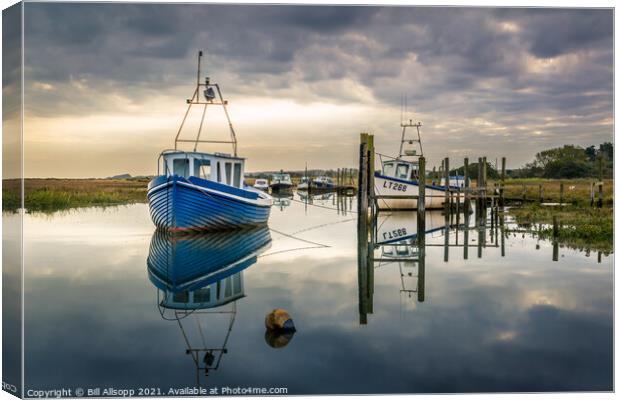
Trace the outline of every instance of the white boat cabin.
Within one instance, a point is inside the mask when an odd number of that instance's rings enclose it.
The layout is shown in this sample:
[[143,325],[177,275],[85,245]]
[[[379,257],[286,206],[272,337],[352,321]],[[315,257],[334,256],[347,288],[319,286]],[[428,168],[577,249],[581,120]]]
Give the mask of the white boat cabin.
[[177,175],[185,178],[196,177],[240,188],[244,188],[244,165],[245,159],[240,157],[236,157],[223,153],[207,153],[175,151],[163,152],[160,156],[160,163],[158,171],[162,170],[166,176]]
[[292,185],[292,181],[290,176],[289,174],[281,173],[277,173],[272,175],[271,184],[285,184]]
[[333,185],[333,180],[331,177],[325,176],[320,176],[314,179],[314,181],[315,183],[323,185]]
[[[450,176],[449,179],[449,185],[453,187],[457,187],[461,188],[465,187],[465,180],[464,176],[457,175],[459,176]],[[440,186],[444,186],[445,184],[445,178],[441,178],[440,182]],[[469,179],[468,177],[468,181],[470,181]]]
[[393,159],[395,160],[384,161],[382,167],[382,175],[389,177],[411,181],[418,181],[418,163],[416,162],[405,161],[400,159]]

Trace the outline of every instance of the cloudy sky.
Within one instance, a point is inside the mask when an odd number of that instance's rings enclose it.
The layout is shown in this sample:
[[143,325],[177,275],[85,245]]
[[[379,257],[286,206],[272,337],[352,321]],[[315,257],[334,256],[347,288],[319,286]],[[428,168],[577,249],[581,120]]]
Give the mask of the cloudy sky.
[[[238,136],[240,155],[248,157],[247,171],[281,169],[328,168],[355,166],[360,131],[374,132],[379,152],[390,154],[397,153],[402,95],[408,96],[409,117],[421,122],[425,154],[431,167],[448,155],[456,166],[463,157],[507,157],[509,169],[531,161],[537,151],[564,144],[591,145],[613,140],[613,11],[608,9],[528,9],[312,6],[25,3],[25,127],[26,177],[103,177],[126,172],[133,174],[155,174],[157,156],[161,150],[173,147],[176,132],[194,88],[197,50],[205,50],[204,71],[222,86]],[[217,140],[227,137],[221,114],[215,108],[207,113],[206,134]],[[191,138],[200,115],[196,110],[185,134]]]

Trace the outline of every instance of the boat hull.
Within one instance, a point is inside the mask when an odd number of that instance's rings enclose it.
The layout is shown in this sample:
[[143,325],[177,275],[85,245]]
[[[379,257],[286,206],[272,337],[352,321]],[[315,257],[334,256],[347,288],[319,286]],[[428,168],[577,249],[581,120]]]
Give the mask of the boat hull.
[[[418,200],[405,197],[419,195],[419,185],[417,181],[409,181],[386,176],[376,172],[375,175],[375,193],[380,196],[402,196],[402,198],[378,199],[378,204],[380,209],[392,209],[396,210],[401,209],[417,209],[418,205]],[[425,209],[440,209],[444,207],[445,193],[445,187],[441,186],[425,185]]]
[[283,192],[292,191],[292,185],[287,183],[275,183],[270,186],[272,191],[275,192]]
[[158,176],[149,183],[147,194],[151,218],[158,228],[173,232],[186,231],[203,231],[235,229],[266,224],[268,220],[272,201],[270,196],[256,190],[242,189],[194,177],[186,178],[175,175],[171,176]]

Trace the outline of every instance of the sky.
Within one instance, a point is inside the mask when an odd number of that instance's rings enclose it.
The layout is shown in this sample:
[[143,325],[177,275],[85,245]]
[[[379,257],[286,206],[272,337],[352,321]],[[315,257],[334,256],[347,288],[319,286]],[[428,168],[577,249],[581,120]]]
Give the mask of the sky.
[[[463,157],[496,159],[506,156],[508,168],[517,168],[532,160],[538,151],[566,144],[586,146],[613,140],[613,13],[612,9],[486,8],[441,7],[220,5],[212,4],[76,4],[25,3],[25,176],[30,177],[103,177],[125,173],[136,175],[155,174],[158,152],[174,147],[174,138],[195,86],[197,51],[204,50],[203,73],[221,85],[239,141],[239,155],[247,157],[246,171],[286,169],[356,167],[360,132],[374,133],[378,152],[394,156],[398,152],[402,96],[407,96],[407,117],[422,123],[421,133],[428,166],[439,165],[443,157],[451,157],[450,166],[461,166]],[[221,110],[214,107],[207,112],[203,138],[226,139],[228,134]],[[194,109],[182,137],[194,137],[201,113]],[[201,150],[231,151],[227,148],[205,147]]]

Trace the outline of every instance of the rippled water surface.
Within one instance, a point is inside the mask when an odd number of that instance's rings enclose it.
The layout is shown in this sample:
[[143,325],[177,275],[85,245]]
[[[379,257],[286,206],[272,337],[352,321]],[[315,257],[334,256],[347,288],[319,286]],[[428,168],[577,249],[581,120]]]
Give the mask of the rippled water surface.
[[[289,394],[435,392],[612,390],[612,298],[612,256],[590,254],[560,247],[555,262],[552,244],[521,233],[504,233],[496,227],[468,231],[468,249],[462,248],[465,232],[456,230],[455,220],[446,240],[443,215],[435,212],[427,214],[424,266],[415,260],[417,248],[408,244],[416,226],[414,213],[380,216],[376,239],[390,244],[376,246],[369,269],[359,270],[356,215],[341,210],[355,208],[355,199],[316,198],[307,206],[296,193],[294,199],[281,199],[273,209],[268,229],[206,235],[178,240],[156,234],[145,204],[103,209],[81,209],[50,215],[27,215],[25,222],[25,389],[84,388],[155,388],[167,395],[170,388],[200,387],[285,387]],[[298,330],[292,337],[265,333],[264,316],[274,308],[288,309]]]

